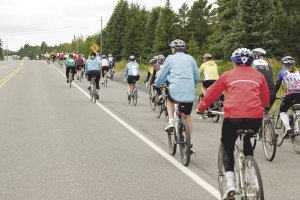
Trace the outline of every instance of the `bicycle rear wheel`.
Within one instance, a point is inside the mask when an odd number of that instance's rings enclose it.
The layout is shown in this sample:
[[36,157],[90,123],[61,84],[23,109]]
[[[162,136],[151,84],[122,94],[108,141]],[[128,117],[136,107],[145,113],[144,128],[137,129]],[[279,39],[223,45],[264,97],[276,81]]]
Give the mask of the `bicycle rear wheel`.
[[300,126],[300,117],[298,117],[300,116],[296,117],[294,124],[294,136],[291,137],[292,143],[292,145],[294,149],[297,154],[300,154],[300,135],[299,131],[297,132],[295,132],[295,125],[297,122],[299,128]]
[[[215,103],[214,101],[213,111],[221,111],[221,108],[219,104],[219,100],[218,99]],[[217,123],[219,121],[220,115],[218,114],[213,114],[212,118],[213,122]]]
[[176,133],[174,128],[171,132],[168,132],[168,142],[169,152],[171,155],[175,155],[176,153],[177,146],[176,141]]
[[262,180],[259,168],[255,160],[252,156],[246,156],[243,160],[243,165],[242,174],[244,181],[244,189],[245,198],[242,197],[242,199],[253,200],[264,200],[264,194]]
[[107,75],[105,73],[104,77],[105,76],[104,82],[104,86],[107,87],[108,80],[107,79]]
[[274,159],[276,152],[276,140],[275,129],[272,121],[269,120],[265,122],[262,133],[262,145],[264,153],[265,156],[268,161],[272,161]]
[[275,125],[275,130],[277,135],[277,139],[276,143],[277,147],[280,147],[282,144],[284,140],[284,135],[285,129],[283,124],[280,118],[280,115],[279,110],[277,110],[273,113],[273,117],[272,117],[274,120],[273,124]]
[[163,104],[158,104],[157,106],[156,104],[156,109],[155,110],[156,114],[156,118],[160,118],[161,115],[163,111],[162,108],[163,110],[162,105]]
[[72,74],[69,74],[69,85],[71,88],[72,84]]
[[219,189],[221,198],[223,197],[226,191],[227,187],[227,181],[225,175],[225,171],[222,158],[223,149],[224,149],[223,145],[221,144],[219,148],[218,157],[218,177]]
[[179,122],[178,129],[179,145],[179,149],[180,153],[181,161],[184,166],[188,166],[190,162],[191,148],[190,134],[187,122],[186,122],[183,118],[181,122]]
[[138,94],[137,96],[137,91],[135,91],[133,97],[132,96],[133,100],[133,105],[136,106],[137,104]]
[[150,86],[149,97],[150,105],[152,110],[154,111],[156,108],[156,90],[152,87],[154,86]]

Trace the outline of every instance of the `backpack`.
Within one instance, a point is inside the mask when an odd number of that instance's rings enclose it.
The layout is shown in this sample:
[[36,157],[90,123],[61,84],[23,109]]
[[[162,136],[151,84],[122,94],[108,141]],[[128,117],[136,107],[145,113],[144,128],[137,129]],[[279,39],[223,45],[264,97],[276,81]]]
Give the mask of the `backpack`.
[[66,66],[69,67],[75,67],[75,61],[72,59],[67,59],[66,62]]
[[84,64],[84,62],[82,58],[78,58],[76,64],[77,62],[77,66],[83,66]]

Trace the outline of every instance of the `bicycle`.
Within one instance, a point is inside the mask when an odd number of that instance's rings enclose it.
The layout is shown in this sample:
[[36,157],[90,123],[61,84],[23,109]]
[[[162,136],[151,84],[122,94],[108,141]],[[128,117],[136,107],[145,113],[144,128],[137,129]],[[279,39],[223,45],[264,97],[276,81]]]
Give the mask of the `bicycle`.
[[[285,139],[289,138],[291,139],[292,145],[294,149],[297,154],[300,154],[300,135],[299,130],[297,133],[295,129],[295,127],[297,123],[299,128],[300,126],[300,104],[294,104],[291,108],[292,112],[292,116],[290,116],[290,125],[292,129],[291,135],[286,136],[286,138],[285,137],[285,128],[280,118],[280,114],[279,110],[276,110],[273,114],[275,128],[277,131],[277,147],[280,147]],[[282,98],[275,98],[281,100],[282,102]]]
[[94,75],[91,79],[91,85],[90,94],[91,102],[92,100],[95,104],[96,102],[96,100],[99,99],[98,92],[97,94],[96,87],[96,81],[95,83],[96,78]]
[[175,103],[175,109],[174,118],[175,128],[167,132],[168,136],[168,143],[169,153],[172,155],[176,155],[177,145],[179,145],[179,150],[180,154],[181,162],[184,166],[188,166],[190,162],[191,150],[192,147],[191,142],[189,128],[187,123],[184,119],[183,117],[183,113],[178,109],[178,103]]
[[[222,95],[218,100],[213,103],[213,105],[208,108],[207,109],[204,115],[202,116],[204,119],[208,117],[211,118],[212,118],[213,122],[217,123],[219,121],[220,117],[220,115],[223,115],[222,108],[223,106]],[[198,104],[202,101],[204,97],[203,93],[200,93],[198,99]]]
[[156,102],[156,117],[159,118],[160,118],[161,114],[164,113],[165,119],[168,121],[167,103],[168,91],[168,86],[166,84],[161,87],[161,94],[162,98],[161,102],[158,102],[158,97],[156,94],[155,104]]
[[84,68],[83,65],[80,69],[80,71],[79,69],[77,73],[79,73],[79,76],[78,76],[80,83],[82,81],[84,72]]
[[274,159],[276,152],[276,143],[277,139],[274,122],[273,123],[273,118],[271,118],[268,116],[266,116],[263,120],[262,125],[257,134],[254,134],[252,145],[253,149],[254,150],[256,146],[257,140],[262,141],[262,145],[265,157],[268,161],[272,161]]
[[131,102],[131,98],[132,100],[132,102],[135,107],[137,103],[138,93],[138,91],[136,86],[136,82],[134,79],[131,85],[132,89],[132,91],[130,95],[129,96],[128,101],[129,105]]
[[[253,130],[238,130],[237,133],[238,138],[235,144],[234,161],[235,159],[234,170],[236,181],[236,190],[237,190],[236,194],[230,194],[229,199],[235,200],[235,195],[239,195],[241,198],[241,200],[264,200],[264,194],[262,180],[260,171],[256,161],[253,156],[244,156],[243,151],[245,150],[243,149],[244,137],[247,135],[253,135]],[[227,184],[224,167],[222,159],[222,152],[225,147],[221,144],[219,148],[218,159],[218,178],[220,194],[223,199],[225,191],[226,193]]]

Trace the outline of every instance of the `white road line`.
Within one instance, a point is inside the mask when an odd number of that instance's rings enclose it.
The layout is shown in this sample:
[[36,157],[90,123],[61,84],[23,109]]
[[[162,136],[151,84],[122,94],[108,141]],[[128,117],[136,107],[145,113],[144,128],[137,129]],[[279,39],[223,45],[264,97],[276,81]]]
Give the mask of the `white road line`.
[[[97,100],[96,105],[98,106],[102,109],[113,118],[130,131],[134,134],[140,139],[148,145],[163,157],[171,163],[190,178],[207,191],[213,196],[217,199],[220,199],[220,196],[219,191],[212,186],[192,171],[183,165],[163,150],[151,141],[136,130],[120,118],[113,113],[100,103]],[[86,96],[90,99],[90,95],[76,84],[76,83],[72,82],[72,84]],[[53,67],[57,70],[65,77],[66,77],[64,73],[57,68],[56,66],[52,65],[51,66]]]

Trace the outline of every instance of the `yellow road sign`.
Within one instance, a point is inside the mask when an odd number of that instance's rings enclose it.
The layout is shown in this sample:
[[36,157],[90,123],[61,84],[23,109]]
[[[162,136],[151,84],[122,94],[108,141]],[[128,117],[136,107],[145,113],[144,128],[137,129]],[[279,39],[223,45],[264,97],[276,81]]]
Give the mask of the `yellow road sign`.
[[92,51],[96,52],[101,48],[96,44],[94,44],[90,47]]

